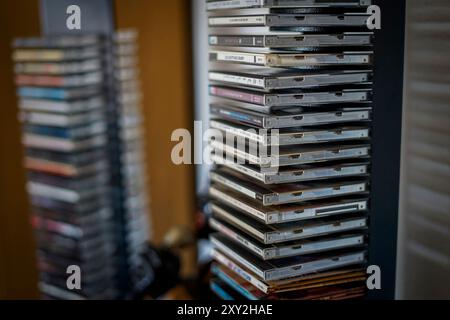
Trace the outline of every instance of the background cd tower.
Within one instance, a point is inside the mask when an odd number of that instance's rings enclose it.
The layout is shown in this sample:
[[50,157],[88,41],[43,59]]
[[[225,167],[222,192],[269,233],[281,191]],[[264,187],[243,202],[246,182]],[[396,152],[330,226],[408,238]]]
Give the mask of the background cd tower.
[[[372,100],[372,85],[373,33],[368,31],[366,8],[372,1],[309,2],[304,6],[302,1],[279,2],[259,1],[251,5],[244,1],[208,1],[210,33],[210,60],[211,127],[241,143],[234,141],[212,141],[213,159],[219,167],[211,173],[212,184],[210,191],[213,200],[211,226],[220,232],[210,237],[214,245],[213,256],[220,263],[211,269],[217,277],[210,285],[221,297],[244,296],[251,299],[345,299],[363,297],[365,290],[364,264],[367,258],[369,204],[370,194],[370,127]],[[272,145],[279,145],[279,153],[270,153]],[[269,146],[269,153],[262,152]]]
[[[108,124],[106,109],[106,99],[103,83],[106,77],[103,68],[105,62],[103,58],[104,42],[99,36],[71,36],[36,39],[19,39],[14,43],[15,49],[14,54],[17,90],[23,126],[23,143],[25,147],[25,166],[28,171],[27,187],[32,206],[32,220],[37,240],[37,258],[40,274],[39,286],[44,297],[65,299],[100,298],[110,299],[118,296],[118,277],[120,273],[116,267],[119,259],[117,237],[114,231],[114,212],[111,201],[109,165],[107,148],[108,140],[107,132]],[[81,290],[69,291],[66,284],[68,266],[77,266],[82,270]]]
[[143,134],[142,130],[143,118],[141,110],[141,97],[137,51],[138,47],[137,42],[138,33],[134,30],[129,29],[117,32],[112,39],[113,51],[113,81],[112,90],[114,106],[111,110],[111,123],[113,127],[109,132],[113,134],[110,139],[111,143],[110,158],[117,167],[111,171],[115,178],[115,198],[117,202],[117,218],[121,223],[124,242],[125,263],[126,273],[125,284],[131,284],[131,288],[125,288],[126,291],[133,291],[136,284],[141,280],[138,276],[146,276],[136,273],[141,263],[141,255],[149,241],[150,233],[148,215],[148,201],[147,178],[144,153],[145,147],[145,142],[142,138]]
[[[129,30],[115,33],[110,39],[99,36],[53,36],[37,39],[17,39],[14,44],[14,54],[17,90],[23,126],[23,143],[26,148],[25,166],[28,171],[27,187],[33,208],[32,218],[38,245],[38,259],[40,274],[40,288],[44,297],[67,299],[107,299],[132,297],[143,275],[138,272],[142,253],[149,239],[146,179],[141,130],[142,118],[140,107],[141,94],[139,89],[136,32]],[[82,272],[81,290],[69,291],[66,285],[66,271],[68,266],[79,266]]]

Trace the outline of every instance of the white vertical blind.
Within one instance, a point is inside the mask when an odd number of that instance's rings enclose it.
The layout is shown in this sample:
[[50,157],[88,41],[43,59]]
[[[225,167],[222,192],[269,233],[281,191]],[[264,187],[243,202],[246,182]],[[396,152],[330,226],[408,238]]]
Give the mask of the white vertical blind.
[[[208,34],[207,30],[208,24],[207,19],[206,0],[192,0],[192,22],[194,69],[194,88],[195,110],[195,121],[202,121],[202,126],[203,132],[209,128],[209,104],[208,81],[208,64],[204,62],[209,60],[208,55]],[[204,164],[196,166],[196,179],[197,183],[196,192],[200,195],[207,195],[209,184],[208,174],[209,170],[209,166]],[[202,146],[204,147],[202,132],[199,132],[200,135],[195,137],[197,148],[193,151],[196,155],[197,159],[202,159],[204,150]]]
[[450,155],[450,14],[450,0],[407,0],[406,50],[405,63],[405,87],[401,191],[400,208],[398,262],[397,276],[398,280],[397,295],[399,299],[450,299]]

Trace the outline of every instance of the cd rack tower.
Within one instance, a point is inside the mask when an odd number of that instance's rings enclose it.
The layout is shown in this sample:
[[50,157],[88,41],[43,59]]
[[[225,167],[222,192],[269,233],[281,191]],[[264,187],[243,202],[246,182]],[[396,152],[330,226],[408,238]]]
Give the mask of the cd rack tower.
[[[213,245],[212,290],[225,299],[322,299],[393,298],[394,290],[401,114],[401,104],[404,3],[392,4],[387,1],[354,0],[332,1],[231,1],[214,0],[206,2],[208,12],[210,128],[215,130],[209,146],[215,167],[210,173],[210,190],[212,214],[210,225],[216,232],[210,236]],[[382,290],[366,291],[367,268],[370,264],[378,266],[382,273]],[[378,5],[382,11],[383,30],[370,30],[367,25],[369,5]]]
[[[138,71],[136,32],[132,30],[115,31],[111,1],[48,1],[41,1],[42,38],[17,39],[14,43],[15,79],[23,128],[23,142],[25,149],[25,165],[28,175],[27,187],[32,206],[32,221],[37,241],[37,257],[39,273],[39,287],[43,298],[56,299],[125,299],[133,297],[145,275],[140,272],[141,255],[149,239],[148,206],[141,126],[140,95]],[[67,5],[79,4],[85,14],[82,30],[67,31],[65,21],[61,21]],[[80,286],[69,287],[68,277],[78,269],[81,273]]]

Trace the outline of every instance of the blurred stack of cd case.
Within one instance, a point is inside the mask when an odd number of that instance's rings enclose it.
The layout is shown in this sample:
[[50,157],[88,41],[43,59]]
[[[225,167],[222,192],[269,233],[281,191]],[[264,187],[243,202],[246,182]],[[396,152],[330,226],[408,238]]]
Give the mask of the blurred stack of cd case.
[[[54,36],[41,38],[15,39],[13,56],[19,108],[23,131],[22,139],[25,150],[24,164],[27,171],[27,187],[32,207],[32,222],[37,241],[37,259],[40,276],[39,286],[44,298],[57,299],[110,299],[127,297],[133,290],[133,275],[139,264],[139,255],[148,240],[147,201],[145,174],[143,170],[142,141],[140,132],[139,83],[137,79],[136,35],[132,30],[115,33],[113,39],[94,35]],[[67,288],[68,266],[78,266],[81,271],[81,288]]]

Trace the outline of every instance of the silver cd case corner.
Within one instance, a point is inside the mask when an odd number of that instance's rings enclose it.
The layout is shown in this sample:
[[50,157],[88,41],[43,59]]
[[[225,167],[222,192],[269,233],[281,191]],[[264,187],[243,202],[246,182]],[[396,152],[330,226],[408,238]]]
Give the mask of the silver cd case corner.
[[206,5],[207,11],[214,11],[249,8],[279,8],[302,7],[323,7],[330,8],[355,7],[357,8],[370,6],[372,4],[372,0],[344,0],[336,1],[306,0],[217,0],[213,1],[207,1]]

